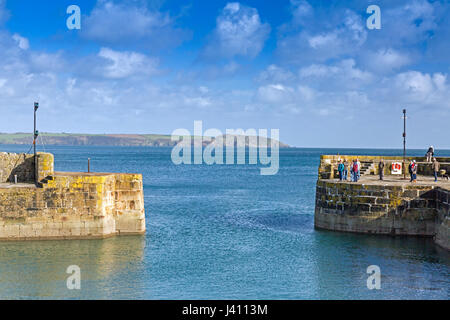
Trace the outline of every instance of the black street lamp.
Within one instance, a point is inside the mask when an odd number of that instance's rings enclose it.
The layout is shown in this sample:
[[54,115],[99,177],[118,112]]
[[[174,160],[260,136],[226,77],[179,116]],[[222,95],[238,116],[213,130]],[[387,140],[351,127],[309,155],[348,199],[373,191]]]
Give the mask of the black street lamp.
[[404,179],[406,179],[406,109],[403,109],[404,130],[403,133],[403,165]]
[[36,129],[36,114],[39,107],[39,103],[35,102],[34,105],[34,130],[33,134],[34,134],[33,144],[34,148],[34,153],[35,163],[36,165],[36,156],[37,154],[36,149],[36,145],[37,139],[39,135],[39,133]]

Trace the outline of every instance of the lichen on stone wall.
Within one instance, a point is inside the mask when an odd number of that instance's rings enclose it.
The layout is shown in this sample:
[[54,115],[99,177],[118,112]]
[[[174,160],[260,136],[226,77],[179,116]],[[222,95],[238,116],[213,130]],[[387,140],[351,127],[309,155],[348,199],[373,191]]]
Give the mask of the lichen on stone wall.
[[[325,174],[319,170],[319,178],[317,182],[316,191],[315,224],[316,228],[348,232],[376,234],[423,236],[434,238],[437,244],[450,251],[450,241],[449,190],[432,184],[414,185],[389,183],[379,184],[350,183],[329,179],[324,179]],[[329,156],[322,156],[321,168],[331,164]],[[348,159],[351,156],[340,156]]]
[[142,175],[136,174],[119,174],[75,173],[53,172],[53,155],[45,153],[39,153],[37,162],[36,175],[38,179],[38,184],[31,183],[28,185],[0,187],[0,240],[27,240],[50,239],[101,238],[115,235],[134,234],[143,234],[145,230],[145,211],[144,207]]

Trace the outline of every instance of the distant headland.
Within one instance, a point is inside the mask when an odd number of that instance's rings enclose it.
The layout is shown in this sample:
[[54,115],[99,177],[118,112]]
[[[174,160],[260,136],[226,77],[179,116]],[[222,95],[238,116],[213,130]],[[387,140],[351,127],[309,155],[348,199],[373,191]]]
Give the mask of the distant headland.
[[[174,147],[179,141],[173,141],[171,135],[155,134],[85,134],[63,133],[41,133],[40,135],[45,145],[82,146],[139,146],[162,147]],[[29,145],[34,141],[31,133],[0,133],[0,144]],[[289,148],[290,146],[281,142],[279,144],[279,148]],[[261,139],[267,139],[267,144],[270,145],[270,138],[260,138]],[[246,139],[246,144],[248,147],[248,139]],[[213,137],[211,141],[215,141]]]

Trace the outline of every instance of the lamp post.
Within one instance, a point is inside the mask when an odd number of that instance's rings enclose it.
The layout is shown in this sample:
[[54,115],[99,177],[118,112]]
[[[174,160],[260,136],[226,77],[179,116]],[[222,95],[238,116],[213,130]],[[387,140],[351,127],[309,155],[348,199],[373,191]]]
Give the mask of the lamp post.
[[33,141],[34,153],[35,165],[36,163],[36,154],[37,156],[36,147],[36,143],[39,133],[36,129],[36,114],[39,107],[39,103],[35,102],[34,105],[34,129],[33,134],[34,138]]
[[403,133],[403,165],[404,179],[406,179],[406,142],[406,109],[403,109],[404,130]]

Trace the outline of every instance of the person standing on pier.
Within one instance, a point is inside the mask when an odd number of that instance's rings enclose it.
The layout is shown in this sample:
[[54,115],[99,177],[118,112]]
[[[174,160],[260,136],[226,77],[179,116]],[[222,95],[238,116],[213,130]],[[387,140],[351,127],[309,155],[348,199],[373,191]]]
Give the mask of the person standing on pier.
[[384,161],[385,160],[381,159],[378,166],[379,168],[378,167],[379,171],[379,174],[380,180],[384,180],[384,168],[385,166]]
[[358,158],[354,161],[353,166],[354,182],[358,182],[358,181],[360,177],[360,171],[361,165],[358,159]]
[[344,159],[344,163],[343,161],[344,167],[344,179],[346,182],[348,178],[348,174],[349,164],[347,160],[348,159]]
[[413,165],[413,161],[411,160],[409,165],[408,167],[408,171],[410,175],[410,182],[414,181],[413,180],[413,175],[412,171]]
[[417,164],[415,160],[413,160],[410,166],[412,167],[410,167],[411,177],[411,182],[416,183],[417,181]]
[[354,173],[353,169],[354,165],[354,160],[351,160],[350,167],[350,181],[353,182],[354,182]]
[[338,169],[339,176],[339,180],[342,181],[344,176],[344,163],[343,165],[342,160],[339,160]]
[[431,160],[434,155],[434,147],[432,146],[430,146],[426,154],[427,160],[427,162],[431,162],[433,160]]
[[438,180],[438,173],[440,169],[440,165],[436,158],[433,158],[432,168],[434,173],[435,181],[436,183]]
[[357,165],[357,170],[358,168],[357,175],[357,179],[359,180],[361,176],[361,163],[358,158],[356,159]]

